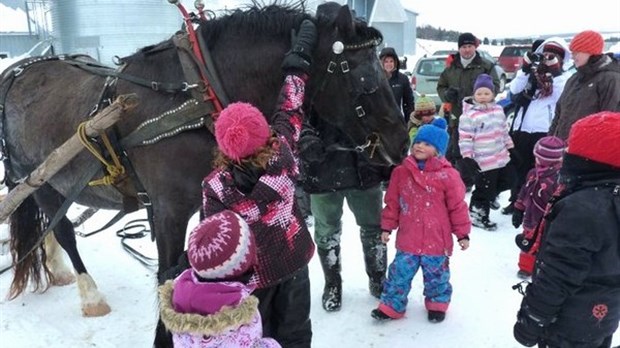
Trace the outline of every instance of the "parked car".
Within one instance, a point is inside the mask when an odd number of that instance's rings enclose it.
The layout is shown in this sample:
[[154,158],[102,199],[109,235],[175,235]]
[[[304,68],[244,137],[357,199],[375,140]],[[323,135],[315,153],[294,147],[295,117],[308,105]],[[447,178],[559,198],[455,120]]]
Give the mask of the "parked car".
[[411,84],[416,98],[422,95],[426,95],[434,100],[437,110],[439,110],[442,102],[437,93],[437,85],[439,78],[445,67],[447,56],[433,56],[419,59],[413,70],[413,74],[411,78]]
[[508,80],[512,80],[515,76],[517,71],[521,66],[523,59],[524,54],[530,50],[531,50],[531,45],[512,45],[504,47],[500,55],[498,61],[499,65],[503,68],[506,73]]

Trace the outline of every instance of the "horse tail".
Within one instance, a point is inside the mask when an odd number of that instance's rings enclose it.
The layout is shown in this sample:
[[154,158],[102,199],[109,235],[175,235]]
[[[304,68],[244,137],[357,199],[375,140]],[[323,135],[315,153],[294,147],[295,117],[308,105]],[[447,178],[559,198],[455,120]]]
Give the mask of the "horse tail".
[[34,292],[43,292],[47,290],[51,283],[51,273],[46,264],[46,256],[45,249],[42,242],[44,232],[48,223],[48,219],[39,208],[33,197],[29,195],[11,216],[10,223],[10,234],[11,238],[10,247],[14,268],[14,277],[7,298],[11,300],[15,298],[23,292],[28,285],[29,279],[32,283]]

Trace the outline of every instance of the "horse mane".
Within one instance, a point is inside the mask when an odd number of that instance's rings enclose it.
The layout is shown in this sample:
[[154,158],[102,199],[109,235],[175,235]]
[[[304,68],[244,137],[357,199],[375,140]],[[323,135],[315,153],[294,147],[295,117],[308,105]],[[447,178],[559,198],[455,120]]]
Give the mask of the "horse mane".
[[310,18],[309,14],[305,13],[305,0],[290,4],[286,3],[282,5],[275,1],[274,3],[266,5],[261,5],[254,0],[253,3],[234,10],[225,16],[210,20],[201,23],[199,30],[207,43],[215,42],[220,35],[226,31],[230,31],[232,27],[237,32],[258,37],[277,34],[287,37],[290,33],[290,29],[296,27],[303,19]]

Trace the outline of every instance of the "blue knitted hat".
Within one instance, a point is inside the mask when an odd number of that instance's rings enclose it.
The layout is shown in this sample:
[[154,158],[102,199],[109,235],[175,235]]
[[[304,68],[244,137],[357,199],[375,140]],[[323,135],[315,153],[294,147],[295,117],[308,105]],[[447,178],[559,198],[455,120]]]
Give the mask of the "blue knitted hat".
[[445,154],[448,144],[449,136],[446,130],[447,126],[447,121],[443,118],[437,118],[430,124],[428,124],[421,126],[413,142],[415,145],[415,143],[423,141],[434,146],[441,157]]

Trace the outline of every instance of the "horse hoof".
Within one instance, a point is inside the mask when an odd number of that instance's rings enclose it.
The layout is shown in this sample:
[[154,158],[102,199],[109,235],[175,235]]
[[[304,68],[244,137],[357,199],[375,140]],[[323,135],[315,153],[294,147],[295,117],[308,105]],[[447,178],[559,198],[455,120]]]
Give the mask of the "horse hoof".
[[100,302],[95,304],[89,305],[82,307],[82,312],[84,317],[98,317],[106,315],[111,312],[111,309],[109,305],[105,302]]
[[74,274],[70,272],[66,273],[58,274],[54,274],[51,283],[54,286],[65,286],[73,283],[77,280]]

